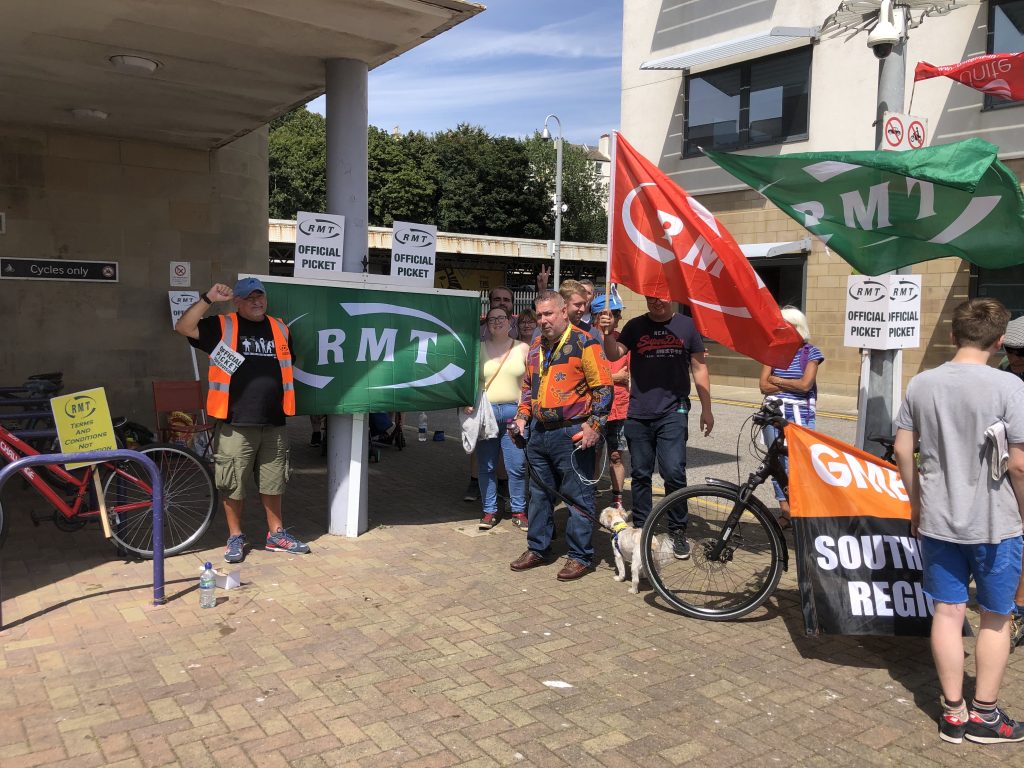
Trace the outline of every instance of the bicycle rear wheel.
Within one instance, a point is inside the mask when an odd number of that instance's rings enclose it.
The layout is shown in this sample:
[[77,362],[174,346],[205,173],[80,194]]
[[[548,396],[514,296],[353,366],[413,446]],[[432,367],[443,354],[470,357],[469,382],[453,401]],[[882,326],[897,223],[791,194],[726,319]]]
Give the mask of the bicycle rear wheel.
[[[675,609],[692,618],[725,621],[744,616],[765,602],[775,589],[781,576],[784,546],[777,526],[762,506],[748,503],[744,508],[728,543],[720,556],[712,562],[709,555],[719,540],[728,518],[739,498],[736,490],[709,485],[684,488],[669,495],[654,509],[643,527],[641,552],[648,577],[658,594]],[[690,557],[684,560],[676,559],[672,551],[673,535],[683,530],[690,545]]]
[[[194,544],[206,530],[215,512],[218,496],[210,468],[193,452],[179,445],[155,444],[142,447],[140,451],[157,464],[162,475],[164,504],[163,541],[165,555],[177,554]],[[104,487],[108,518],[115,541],[127,550],[147,559],[153,556],[152,490],[149,474],[138,463],[128,461],[117,464],[117,471],[107,477]]]

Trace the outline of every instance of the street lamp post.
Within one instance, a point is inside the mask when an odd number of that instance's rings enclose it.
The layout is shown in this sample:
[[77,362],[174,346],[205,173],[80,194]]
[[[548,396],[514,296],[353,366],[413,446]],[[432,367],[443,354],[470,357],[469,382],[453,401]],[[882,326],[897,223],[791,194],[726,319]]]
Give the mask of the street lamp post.
[[553,139],[547,123],[552,119],[558,124],[558,136],[554,139],[556,152],[555,198],[554,204],[555,220],[553,255],[553,289],[558,290],[560,282],[560,258],[561,220],[563,211],[562,194],[562,128],[560,120],[556,115],[550,114],[545,118],[542,138],[546,140]]
[[[898,350],[862,350],[860,395],[858,404],[857,445],[866,451],[881,456],[881,446],[868,442],[867,437],[876,434],[888,435],[894,432],[894,419],[902,387],[902,352]],[[878,25],[889,24],[897,39],[889,47],[889,51],[879,59],[876,113],[876,150],[882,151],[885,147],[883,114],[887,111],[903,112],[905,100],[905,88],[906,6],[883,0],[879,10]],[[900,268],[895,274],[909,274],[910,268]]]

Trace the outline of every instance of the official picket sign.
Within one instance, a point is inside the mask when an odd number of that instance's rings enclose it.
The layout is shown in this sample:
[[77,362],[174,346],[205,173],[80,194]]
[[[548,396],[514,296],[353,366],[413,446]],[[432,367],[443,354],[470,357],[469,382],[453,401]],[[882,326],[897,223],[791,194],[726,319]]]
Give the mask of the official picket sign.
[[920,347],[921,301],[921,275],[886,275],[874,277],[852,274],[848,279],[848,288],[846,305],[844,346],[881,350],[915,348]]
[[75,261],[59,259],[16,258],[0,257],[0,278],[5,279],[82,281],[103,282],[119,282],[118,262],[96,261]]
[[436,410],[475,403],[479,352],[479,294],[474,291],[451,291],[398,284],[383,276],[344,273],[339,281],[316,281],[260,276],[267,288],[269,314],[284,318],[290,330],[298,414],[328,414]]
[[339,279],[343,271],[342,261],[345,217],[341,215],[305,212],[297,212],[294,263],[294,276],[304,278]]
[[[101,450],[114,450],[118,448],[104,389],[95,388],[88,390],[52,398],[50,404],[62,452],[73,453]],[[97,462],[67,463],[66,468],[71,470]]]
[[807,634],[882,635],[928,635],[934,606],[922,589],[922,559],[918,541],[910,532],[910,501],[896,469],[872,455],[820,433],[791,424],[784,430],[789,453],[791,517],[796,545],[798,579]]
[[173,291],[168,291],[171,316],[172,330],[185,311],[200,299],[200,295],[198,291]]
[[435,278],[436,238],[437,226],[396,221],[393,224],[391,270],[391,277],[406,282],[416,283],[433,287]]

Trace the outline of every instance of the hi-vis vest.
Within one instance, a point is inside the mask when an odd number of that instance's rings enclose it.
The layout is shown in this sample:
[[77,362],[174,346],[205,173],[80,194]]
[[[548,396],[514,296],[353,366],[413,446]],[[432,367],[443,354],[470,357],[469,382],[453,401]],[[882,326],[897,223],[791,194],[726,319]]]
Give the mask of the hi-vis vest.
[[[288,334],[286,324],[281,320],[268,315],[275,345],[275,354],[280,365],[283,388],[282,406],[285,415],[295,415],[295,395],[292,362],[287,342]],[[209,386],[207,404],[207,414],[214,418],[223,419],[228,418],[230,376],[227,372],[212,364],[209,369]],[[238,351],[238,316],[236,312],[219,316],[223,342],[236,352]]]

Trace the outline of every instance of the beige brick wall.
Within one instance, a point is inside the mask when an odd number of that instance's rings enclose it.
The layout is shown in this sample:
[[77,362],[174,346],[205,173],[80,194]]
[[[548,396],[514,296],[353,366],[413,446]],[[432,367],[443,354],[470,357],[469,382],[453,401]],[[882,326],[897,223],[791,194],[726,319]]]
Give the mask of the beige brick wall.
[[[231,282],[239,271],[267,272],[267,131],[260,130],[211,153],[163,145],[0,125],[0,210],[7,214],[7,233],[0,236],[0,256],[119,261],[119,284],[53,281],[1,281],[0,321],[5,329],[5,343],[0,350],[1,385],[19,382],[32,372],[64,370],[68,392],[104,385],[113,411],[152,424],[151,384],[154,379],[183,379],[193,377],[188,344],[171,330],[168,300],[170,261],[191,261],[193,290],[206,290],[215,281]],[[205,356],[200,355],[200,370],[205,379]]]
[[[812,240],[812,251],[808,258],[806,274],[806,311],[814,343],[821,349],[826,359],[818,375],[819,391],[839,395],[856,396],[860,367],[859,349],[843,347],[847,277],[853,272],[848,264],[816,240]],[[955,257],[915,265],[913,273],[922,275],[922,347],[904,351],[903,362],[904,386],[913,375],[942,363],[952,357],[953,349],[949,338],[951,310],[968,296],[969,264]],[[807,236],[807,231],[751,189],[721,194],[701,196],[701,202],[713,212],[740,243],[797,241]],[[713,384],[756,387],[761,365],[718,344],[711,344],[708,351]],[[626,319],[647,311],[644,299],[622,288]]]

